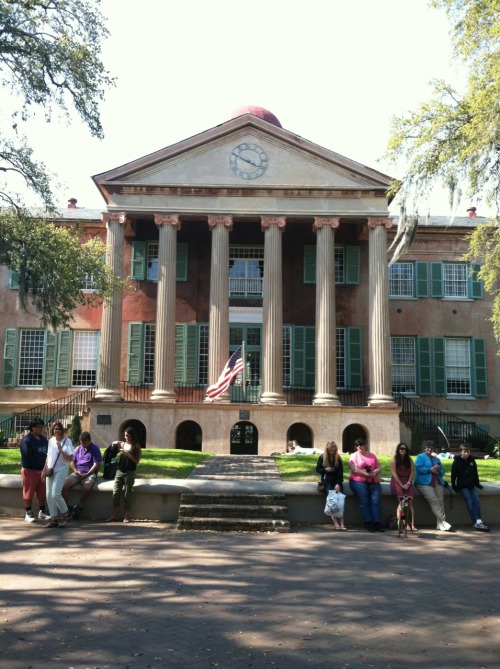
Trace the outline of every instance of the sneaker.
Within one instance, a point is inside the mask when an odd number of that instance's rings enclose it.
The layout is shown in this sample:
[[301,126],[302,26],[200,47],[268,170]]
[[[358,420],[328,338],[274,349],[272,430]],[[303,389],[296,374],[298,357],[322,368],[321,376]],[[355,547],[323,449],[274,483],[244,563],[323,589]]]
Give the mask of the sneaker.
[[71,519],[75,520],[79,520],[81,516],[81,509],[77,506],[73,507],[73,508],[71,512]]
[[25,514],[25,522],[32,523],[36,521],[35,517],[32,511],[27,511]]
[[447,532],[453,531],[452,528],[452,526],[446,521],[441,521],[437,523],[437,529],[441,531],[449,531]]
[[46,521],[51,520],[51,516],[47,514],[40,510],[38,514],[38,519]]
[[475,525],[474,524],[474,529],[478,530],[479,531],[489,532],[490,531],[487,525],[486,525],[481,521],[477,521]]

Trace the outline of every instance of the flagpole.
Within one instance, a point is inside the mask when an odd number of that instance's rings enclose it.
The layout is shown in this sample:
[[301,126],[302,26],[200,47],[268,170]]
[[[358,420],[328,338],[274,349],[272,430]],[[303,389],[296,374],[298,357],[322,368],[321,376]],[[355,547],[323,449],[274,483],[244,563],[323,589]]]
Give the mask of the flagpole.
[[241,345],[242,351],[242,356],[243,366],[242,375],[243,397],[243,401],[246,402],[246,397],[247,389],[246,391],[247,371],[246,348],[246,344],[243,340]]

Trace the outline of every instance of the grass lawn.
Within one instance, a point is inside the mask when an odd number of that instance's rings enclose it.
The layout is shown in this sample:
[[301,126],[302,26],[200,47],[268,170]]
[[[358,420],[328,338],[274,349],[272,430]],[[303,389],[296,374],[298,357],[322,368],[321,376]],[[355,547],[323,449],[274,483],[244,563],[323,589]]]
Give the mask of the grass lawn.
[[[296,456],[277,456],[276,460],[281,476],[282,480],[291,482],[296,481],[315,481],[319,480],[319,476],[315,471],[318,455],[298,455]],[[480,481],[485,482],[496,482],[500,481],[500,459],[496,459],[480,460],[476,460]],[[381,476],[390,478],[390,463],[392,456],[377,456],[382,468]],[[445,477],[449,482],[451,479],[451,470],[452,460],[442,460],[445,471]],[[344,478],[347,479],[349,455],[343,453],[342,458],[344,466]]]
[[[182,450],[154,449],[143,449],[142,458],[137,472],[138,478],[163,478],[182,479],[186,478],[199,462],[213,454]],[[0,449],[0,474],[20,474],[20,453],[18,449]],[[100,450],[104,453],[104,449]]]
[[[211,453],[172,449],[143,449],[142,459],[138,469],[138,478],[160,478],[185,479],[197,464],[213,454]],[[318,455],[299,455],[297,456],[279,456],[275,458],[282,480],[291,482],[304,481],[316,481],[320,478],[315,471]],[[0,474],[20,474],[20,454],[18,449],[0,449]],[[500,459],[489,459],[487,460],[476,460],[480,479],[484,482],[500,481]],[[379,461],[382,466],[382,477],[390,478],[390,464],[391,456],[379,456]],[[447,480],[450,480],[452,460],[442,460]],[[344,473],[347,477],[349,455],[343,453]]]

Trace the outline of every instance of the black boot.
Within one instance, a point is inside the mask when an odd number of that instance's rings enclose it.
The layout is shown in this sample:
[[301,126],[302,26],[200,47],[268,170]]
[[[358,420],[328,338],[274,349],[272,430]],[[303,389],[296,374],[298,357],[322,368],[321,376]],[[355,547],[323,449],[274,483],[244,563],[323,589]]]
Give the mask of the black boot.
[[380,522],[376,522],[375,525],[375,531],[382,532],[386,531]]
[[364,524],[367,530],[371,532],[374,532],[375,530],[373,523],[370,521],[366,521]]

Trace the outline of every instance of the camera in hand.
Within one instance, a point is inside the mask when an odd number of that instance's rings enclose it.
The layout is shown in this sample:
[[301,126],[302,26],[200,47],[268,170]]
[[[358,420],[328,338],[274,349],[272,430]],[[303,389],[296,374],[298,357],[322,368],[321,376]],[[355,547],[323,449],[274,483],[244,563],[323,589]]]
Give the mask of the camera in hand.
[[365,469],[366,473],[371,473],[372,471],[372,470],[371,466],[365,466]]

